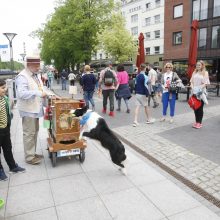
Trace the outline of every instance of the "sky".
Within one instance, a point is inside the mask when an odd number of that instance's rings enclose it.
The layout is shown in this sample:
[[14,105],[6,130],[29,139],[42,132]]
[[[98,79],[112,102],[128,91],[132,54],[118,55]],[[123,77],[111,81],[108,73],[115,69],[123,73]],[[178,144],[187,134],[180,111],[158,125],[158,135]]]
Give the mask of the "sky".
[[40,41],[36,39],[29,37],[29,34],[34,31],[41,27],[42,23],[46,23],[47,16],[53,13],[55,6],[55,0],[0,0],[0,45],[9,43],[6,37],[1,33],[16,33],[16,35],[12,42],[14,55],[13,57],[15,61],[21,60],[21,56],[18,54],[24,53],[24,49],[23,45],[25,42],[26,52],[27,55],[32,55],[36,52],[38,45]]

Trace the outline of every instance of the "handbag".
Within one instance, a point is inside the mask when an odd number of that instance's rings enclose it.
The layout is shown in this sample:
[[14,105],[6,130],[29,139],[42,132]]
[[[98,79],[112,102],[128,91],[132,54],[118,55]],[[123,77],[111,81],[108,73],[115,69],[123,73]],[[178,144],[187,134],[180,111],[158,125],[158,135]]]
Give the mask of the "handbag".
[[189,106],[194,110],[198,110],[196,109],[200,108],[200,107],[202,103],[200,99],[199,101],[195,95],[193,95],[189,98],[188,102]]
[[170,83],[169,89],[168,89],[170,93],[178,93],[179,89],[179,86],[176,84],[179,84],[175,81],[174,80],[174,74]]

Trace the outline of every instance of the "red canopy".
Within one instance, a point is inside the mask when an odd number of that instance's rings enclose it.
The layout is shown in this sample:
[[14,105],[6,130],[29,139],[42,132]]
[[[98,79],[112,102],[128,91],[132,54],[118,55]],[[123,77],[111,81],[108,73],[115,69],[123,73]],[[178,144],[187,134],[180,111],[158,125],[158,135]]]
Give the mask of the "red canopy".
[[145,63],[145,58],[144,43],[144,37],[143,33],[140,33],[139,38],[138,37],[139,41],[138,53],[137,56],[136,65],[138,68],[138,73],[140,69],[140,65],[143,63]]
[[188,67],[187,72],[188,78],[191,78],[193,71],[194,71],[197,59],[197,55],[198,41],[198,36],[197,32],[199,24],[198,25],[198,20],[194,20],[192,21],[191,30],[191,36],[189,52]]

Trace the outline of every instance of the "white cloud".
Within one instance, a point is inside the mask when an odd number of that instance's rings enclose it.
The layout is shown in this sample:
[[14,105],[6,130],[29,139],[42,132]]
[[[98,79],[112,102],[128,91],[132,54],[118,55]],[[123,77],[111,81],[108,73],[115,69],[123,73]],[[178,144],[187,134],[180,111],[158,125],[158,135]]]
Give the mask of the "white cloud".
[[19,54],[23,53],[23,42],[25,42],[26,48],[26,53],[29,54],[33,53],[37,48],[39,41],[28,36],[33,31],[41,27],[42,24],[46,22],[47,16],[53,12],[55,5],[54,0],[1,0],[0,7],[1,7],[0,12],[0,44],[6,44],[9,42],[6,38],[2,33],[6,32],[10,32],[17,33],[17,36],[13,40],[13,44],[14,60],[22,59]]

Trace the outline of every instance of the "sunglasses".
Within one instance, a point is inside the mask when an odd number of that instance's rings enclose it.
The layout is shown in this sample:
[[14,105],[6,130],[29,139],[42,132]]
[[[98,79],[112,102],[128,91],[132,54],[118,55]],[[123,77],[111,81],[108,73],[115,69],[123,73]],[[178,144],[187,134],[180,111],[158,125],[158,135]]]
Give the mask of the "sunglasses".
[[168,68],[173,68],[171,67],[165,67]]

